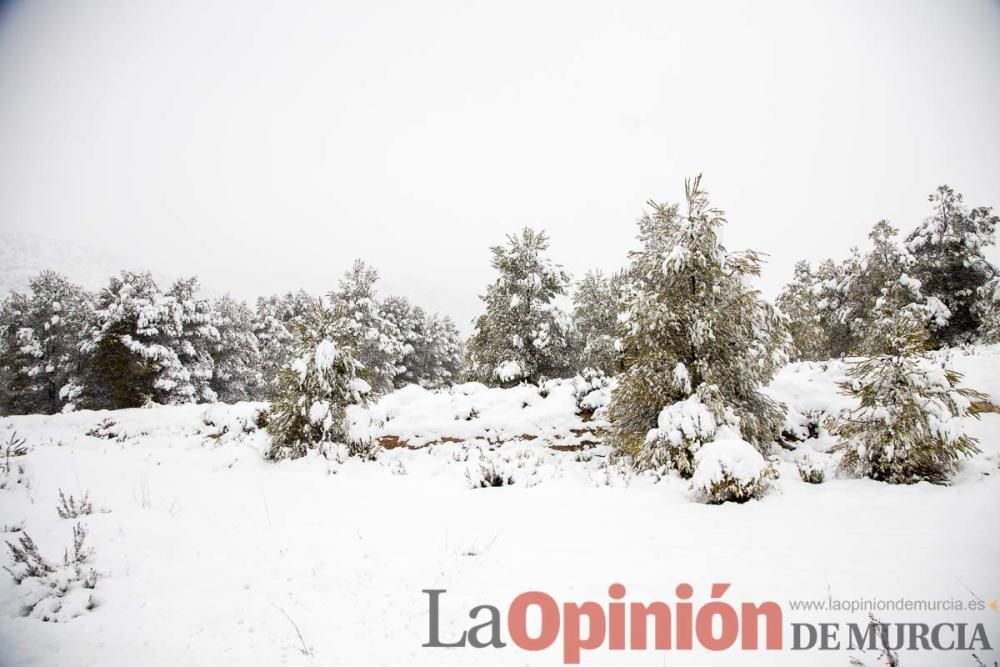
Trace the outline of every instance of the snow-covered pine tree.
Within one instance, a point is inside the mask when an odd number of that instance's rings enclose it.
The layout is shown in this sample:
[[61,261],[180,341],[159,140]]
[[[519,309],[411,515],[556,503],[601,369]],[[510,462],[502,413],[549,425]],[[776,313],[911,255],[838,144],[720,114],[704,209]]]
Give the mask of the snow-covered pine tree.
[[792,339],[791,355],[794,360],[818,360],[828,358],[829,344],[825,331],[821,323],[821,305],[818,278],[807,261],[800,261],[795,264],[793,279],[783,289],[776,301],[776,305],[785,317],[787,326]]
[[396,388],[415,383],[429,389],[441,388],[453,383],[457,377],[462,358],[462,344],[459,332],[451,319],[437,314],[427,314],[421,307],[412,305],[405,297],[390,296],[381,303],[381,311],[384,317],[394,325],[404,346],[404,354],[397,368],[394,384]]
[[[872,248],[864,255],[855,271],[846,272],[846,300],[843,316],[845,322],[850,326],[853,337],[853,344],[849,352],[857,353],[864,347],[867,336],[867,329],[872,323],[876,306],[887,287],[896,285],[906,273],[910,260],[897,241],[898,230],[885,220],[879,220],[867,235],[872,242]],[[923,297],[916,291],[913,295],[913,301],[919,300]],[[919,291],[919,284],[911,283]]]
[[957,386],[962,376],[929,358],[926,352],[930,345],[926,322],[926,311],[916,303],[901,308],[890,299],[884,299],[876,309],[868,335],[872,337],[871,355],[853,363],[842,389],[859,401],[858,407],[830,419],[826,427],[840,440],[836,449],[843,452],[842,467],[856,474],[891,483],[910,483],[924,480],[936,483],[946,482],[961,458],[978,452],[977,441],[965,434],[959,418],[978,415],[978,405],[987,398],[979,392]]
[[274,397],[280,370],[291,360],[293,339],[290,329],[293,322],[304,314],[315,300],[303,291],[258,298],[254,316],[253,332],[258,342],[260,361],[256,379],[250,392],[252,398],[256,400],[268,400]]
[[577,285],[573,297],[574,308],[573,320],[580,347],[576,371],[582,372],[589,368],[600,371],[609,377],[622,371],[623,353],[619,338],[618,312],[622,300],[623,272],[607,277],[599,271],[589,271]]
[[[143,406],[148,400],[160,403],[192,402],[201,398],[210,400],[211,358],[202,356],[201,332],[191,332],[185,337],[185,321],[190,321],[193,329],[202,325],[203,307],[197,304],[184,304],[175,297],[164,297],[150,274],[123,271],[120,276],[112,277],[108,286],[97,294],[94,320],[81,347],[85,357],[79,401],[82,407],[93,409],[112,409]],[[195,378],[181,359],[181,353],[194,362]],[[183,286],[178,288],[178,294],[187,290]]]
[[717,237],[725,220],[722,211],[712,208],[698,178],[686,181],[687,215],[681,214],[677,204],[647,203],[652,210],[639,219],[640,250],[630,253],[629,282],[624,304],[624,330],[625,368],[609,403],[610,441],[618,453],[630,455],[639,467],[671,466],[687,477],[693,473],[694,455],[701,444],[717,439],[723,429],[765,451],[776,440],[783,420],[783,407],[759,391],[785,359],[784,348],[790,343],[779,313],[749,285],[749,279],[759,274],[762,259],[755,251],[727,252]]
[[850,325],[846,318],[848,307],[848,287],[853,277],[859,273],[862,259],[858,248],[852,248],[850,256],[844,261],[839,263],[829,259],[823,261],[818,265],[815,275],[815,287],[818,297],[819,321],[825,341],[825,351],[820,356],[824,358],[839,358],[851,352],[856,346],[856,341]]
[[428,316],[425,326],[425,334],[421,347],[417,348],[415,355],[418,371],[419,383],[426,388],[435,389],[452,385],[458,381],[464,350],[461,334],[451,317],[434,314]]
[[397,333],[398,339],[402,344],[402,355],[398,363],[393,380],[393,387],[399,388],[408,384],[419,384],[421,370],[418,366],[417,351],[422,347],[425,336],[426,317],[422,309],[411,304],[405,297],[389,296],[379,304],[381,316],[391,323]]
[[254,314],[245,302],[237,301],[227,294],[213,302],[213,320],[219,336],[212,349],[214,371],[211,385],[219,400],[228,403],[251,400],[255,397],[251,393],[254,389],[260,364],[260,354],[257,339],[253,332],[254,322]]
[[1000,343],[1000,275],[979,289],[977,307],[977,314],[980,320],[979,338],[986,343]]
[[163,345],[157,323],[161,316],[155,311],[160,295],[158,287],[150,274],[123,271],[120,276],[111,277],[108,285],[96,295],[95,320],[81,348],[86,357],[80,399],[81,404],[88,409],[112,409],[141,406],[156,393],[156,385],[163,367],[179,362],[171,349]]
[[365,367],[373,396],[381,395],[392,391],[397,370],[405,352],[405,343],[401,340],[398,328],[384,316],[377,298],[375,287],[378,277],[377,271],[357,259],[350,270],[346,271],[336,291],[329,295],[335,310],[343,320],[338,326],[350,337],[357,360]]
[[29,282],[30,296],[13,293],[0,307],[0,414],[52,414],[71,407],[78,386],[81,367],[81,355],[79,347],[93,308],[89,294],[56,272],[44,271]]
[[[158,401],[170,403],[213,402],[218,398],[211,386],[214,373],[214,363],[212,352],[218,344],[220,335],[215,325],[211,302],[198,295],[198,278],[177,279],[161,300],[161,309],[168,319],[163,325],[162,332],[170,337],[167,342],[174,350],[181,366],[170,366],[161,377],[160,384],[166,390]],[[167,389],[168,383],[174,383]]]
[[276,395],[271,404],[271,415],[267,428],[273,441],[266,457],[273,461],[304,456],[310,448],[323,450],[328,444],[346,442],[348,438],[345,417],[346,406],[358,404],[364,405],[371,388],[365,378],[366,372],[355,353],[356,332],[346,330],[345,326],[351,318],[343,311],[345,303],[334,303],[331,307],[317,299],[304,314],[291,323],[294,339],[292,360],[279,374]]
[[933,214],[907,236],[906,247],[913,257],[912,276],[920,281],[925,294],[942,302],[950,315],[944,324],[931,328],[932,340],[936,346],[949,346],[974,341],[980,325],[980,315],[976,305],[980,289],[1000,273],[984,256],[983,250],[994,243],[995,230],[1000,220],[989,207],[967,208],[963,203],[963,196],[946,185],[942,185],[928,198],[934,207]]
[[574,363],[571,319],[553,301],[565,294],[569,285],[569,275],[545,256],[549,243],[545,233],[524,228],[520,235],[509,235],[505,244],[491,247],[491,265],[500,274],[481,297],[486,306],[486,312],[475,321],[475,330],[467,345],[468,378],[494,386],[512,386],[522,382],[537,383],[549,378],[564,377],[572,373]]

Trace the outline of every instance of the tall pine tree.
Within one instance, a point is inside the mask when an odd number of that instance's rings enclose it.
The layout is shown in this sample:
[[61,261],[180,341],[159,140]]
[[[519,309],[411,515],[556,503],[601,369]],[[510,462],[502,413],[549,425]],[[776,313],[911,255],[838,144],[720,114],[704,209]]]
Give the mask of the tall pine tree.
[[976,306],[979,292],[999,271],[985,258],[983,249],[993,244],[995,231],[999,219],[988,207],[968,208],[963,204],[963,196],[944,184],[928,198],[934,209],[932,214],[907,237],[906,245],[913,258],[912,275],[921,282],[924,293],[939,300],[947,309],[949,315],[946,321],[930,330],[935,346],[949,346],[973,341],[977,336],[981,318]]
[[[719,231],[726,221],[721,210],[712,207],[698,177],[686,182],[687,214],[682,214],[677,204],[647,203],[652,210],[639,219],[640,250],[630,253],[624,323],[625,368],[610,401],[611,442],[618,452],[631,455],[641,467],[671,466],[689,475],[694,453],[701,444],[714,438],[719,427],[727,427],[764,451],[776,440],[783,420],[783,408],[759,391],[784,361],[788,337],[777,310],[762,300],[749,281],[760,273],[761,257],[753,251],[729,252],[720,244]],[[671,423],[672,416],[698,415],[697,423],[687,426]],[[690,410],[663,410],[690,399]]]
[[555,300],[566,293],[569,285],[569,275],[545,255],[550,243],[545,233],[526,228],[518,235],[508,236],[506,244],[491,247],[491,266],[500,274],[481,297],[487,309],[475,322],[475,330],[466,348],[469,378],[494,386],[511,386],[523,382],[536,383],[549,378],[563,377],[573,372],[572,324],[567,314],[557,307]]

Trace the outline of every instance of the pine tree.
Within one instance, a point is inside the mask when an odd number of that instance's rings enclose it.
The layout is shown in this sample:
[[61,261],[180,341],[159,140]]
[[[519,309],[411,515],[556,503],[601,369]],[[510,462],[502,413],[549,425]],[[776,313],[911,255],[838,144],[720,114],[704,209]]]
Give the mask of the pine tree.
[[290,292],[283,296],[258,297],[254,316],[253,333],[257,340],[260,357],[259,367],[250,394],[254,400],[269,400],[275,396],[280,370],[291,360],[293,340],[291,328],[296,320],[302,317],[315,300],[303,291],[294,293]]
[[978,452],[977,441],[963,432],[959,418],[978,415],[977,404],[987,397],[977,391],[958,387],[961,375],[931,362],[926,352],[930,344],[925,315],[918,306],[898,307],[886,300],[877,308],[869,334],[873,339],[871,355],[853,363],[849,371],[849,380],[842,385],[844,392],[858,400],[858,407],[828,421],[827,427],[839,440],[836,450],[843,452],[842,467],[857,474],[892,483],[910,483],[924,480],[939,483],[946,482],[961,458]]
[[398,367],[405,353],[405,345],[396,326],[384,316],[377,298],[375,287],[378,277],[377,271],[357,259],[340,281],[338,289],[329,296],[335,310],[343,320],[338,326],[350,337],[358,361],[365,367],[373,396],[381,395],[392,391]]
[[828,354],[830,345],[821,321],[822,312],[818,276],[814,274],[808,262],[800,261],[795,264],[793,280],[785,286],[776,301],[776,305],[785,317],[788,329],[792,339],[791,355],[794,360],[817,360],[829,358]]
[[394,379],[394,386],[398,388],[411,383],[430,389],[440,388],[453,383],[457,377],[462,357],[461,338],[452,320],[436,314],[428,315],[422,308],[412,305],[406,298],[393,296],[385,299],[381,305],[382,314],[395,328],[403,345],[403,354]]
[[977,314],[980,319],[979,338],[986,343],[1000,343],[1000,275],[979,289],[978,293]]
[[228,403],[252,400],[261,359],[257,339],[253,332],[254,322],[254,314],[246,304],[226,295],[213,302],[213,320],[219,335],[212,349],[214,371],[211,385],[219,400]]
[[572,324],[569,318],[553,301],[567,292],[570,276],[545,256],[549,243],[545,233],[525,228],[519,236],[508,236],[506,244],[491,247],[491,265],[500,275],[481,298],[486,306],[486,312],[476,320],[474,333],[467,345],[469,378],[494,386],[512,386],[524,381],[535,384],[545,379],[563,377],[572,373],[573,364]]
[[0,305],[0,414],[52,414],[72,407],[79,382],[82,360],[79,347],[93,310],[90,296],[81,288],[55,272],[44,271],[29,282],[30,297],[14,293]]
[[[897,240],[898,230],[885,220],[881,220],[874,225],[868,236],[872,243],[872,248],[865,254],[856,271],[847,272],[847,301],[844,313],[844,319],[851,329],[853,344],[849,352],[855,353],[861,350],[868,337],[866,327],[872,322],[876,306],[887,287],[898,284],[901,277],[906,274],[910,259],[903,251]],[[919,292],[919,284],[911,283],[916,288],[912,297],[913,302],[921,300],[922,296]]]
[[165,391],[157,402],[176,403],[201,402],[214,402],[218,398],[211,386],[214,373],[214,363],[212,352],[219,344],[220,334],[216,327],[210,300],[198,296],[198,281],[196,276],[176,281],[160,301],[165,321],[161,332],[169,337],[166,342],[174,351],[179,362],[166,368],[158,383]]
[[578,283],[573,298],[574,307],[573,320],[580,346],[579,359],[576,365],[578,372],[584,372],[587,368],[599,371],[610,377],[622,371],[623,354],[619,337],[618,311],[622,300],[622,287],[625,275],[620,273],[607,278],[599,271],[591,271]]
[[345,420],[347,405],[365,405],[371,387],[365,379],[366,371],[358,359],[354,345],[357,339],[354,332],[345,328],[351,317],[344,311],[345,303],[337,303],[331,308],[317,300],[303,315],[292,323],[294,339],[292,360],[279,374],[276,396],[272,402],[270,420],[267,427],[273,441],[266,457],[274,461],[304,456],[310,448],[323,450],[329,444],[347,442],[348,436]]
[[172,288],[170,297],[163,295],[150,274],[124,271],[119,277],[112,277],[107,287],[97,295],[94,320],[81,347],[85,357],[80,395],[80,405],[93,409],[113,409],[142,406],[149,401],[163,404],[215,399],[210,387],[212,367],[208,344],[212,337],[209,312],[205,303],[194,297],[195,281],[181,281]]
[[914,260],[912,275],[922,283],[924,293],[941,301],[949,314],[948,321],[931,329],[932,340],[936,346],[947,346],[970,342],[975,339],[980,325],[980,316],[976,304],[979,292],[999,271],[984,257],[983,250],[994,243],[994,233],[1000,218],[991,214],[991,207],[981,207],[970,210],[963,203],[963,196],[944,184],[928,198],[934,208],[933,213],[907,237],[906,245]]
[[[629,281],[624,304],[625,368],[613,393],[608,413],[611,420],[610,441],[619,453],[632,455],[640,467],[672,466],[689,476],[694,453],[701,444],[713,440],[723,427],[765,451],[776,438],[783,420],[782,407],[759,391],[783,361],[788,338],[778,313],[747,283],[760,272],[761,258],[755,251],[729,252],[719,242],[718,233],[726,221],[721,211],[711,207],[698,178],[686,182],[687,214],[682,215],[677,204],[648,203],[652,210],[639,220],[640,250],[630,253]],[[689,410],[669,409],[690,400]]]
[[848,306],[848,288],[854,276],[858,275],[862,259],[858,248],[852,248],[850,256],[844,261],[840,263],[827,259],[818,265],[815,277],[815,288],[818,296],[819,322],[825,341],[825,350],[820,358],[839,358],[851,353],[856,347],[857,343],[851,326],[847,320]]
[[425,335],[426,317],[422,309],[412,305],[406,297],[389,296],[380,305],[380,315],[389,322],[397,333],[398,340],[402,345],[402,353],[393,378],[393,387],[399,388],[408,384],[419,384],[421,369],[418,368],[417,351],[421,348]]
[[455,384],[459,379],[460,370],[464,354],[464,347],[461,335],[453,320],[447,316],[432,314],[427,319],[425,326],[425,335],[421,346],[417,348],[414,355],[418,372],[418,382],[427,389],[441,388]]

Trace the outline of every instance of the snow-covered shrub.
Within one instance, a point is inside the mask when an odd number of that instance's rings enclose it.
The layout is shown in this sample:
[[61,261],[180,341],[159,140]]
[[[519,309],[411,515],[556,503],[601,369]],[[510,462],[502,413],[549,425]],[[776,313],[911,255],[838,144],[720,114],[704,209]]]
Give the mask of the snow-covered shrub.
[[537,453],[524,449],[515,452],[509,451],[478,451],[478,457],[473,457],[466,468],[466,478],[472,488],[484,488],[515,485],[530,487],[538,483],[542,462]]
[[92,592],[97,583],[98,575],[94,569],[86,567],[93,554],[93,550],[85,547],[86,527],[78,522],[73,529],[73,541],[71,547],[67,548],[61,565],[55,565],[42,556],[34,542],[27,533],[21,533],[17,543],[7,542],[13,561],[12,567],[5,567],[21,590],[22,615],[49,622],[66,622],[94,608],[96,604]]
[[365,379],[366,369],[357,359],[352,335],[341,326],[345,318],[338,307],[330,308],[318,301],[292,326],[296,337],[294,358],[280,374],[277,395],[272,402],[271,415],[267,428],[273,441],[266,457],[272,460],[301,457],[310,449],[348,440],[345,409],[348,405],[365,404],[371,387]]
[[77,518],[84,515],[88,515],[93,513],[93,506],[89,499],[89,492],[84,492],[83,496],[78,500],[72,495],[65,496],[61,488],[58,491],[60,500],[57,506],[57,513],[62,519]]
[[25,479],[25,467],[15,460],[26,455],[28,450],[25,440],[18,437],[16,432],[12,432],[0,451],[0,485],[0,489],[11,489],[23,483]]
[[544,255],[548,248],[548,239],[545,233],[525,228],[519,236],[509,235],[506,244],[492,247],[491,265],[500,275],[488,288],[482,297],[487,311],[476,320],[474,332],[467,345],[467,372],[470,379],[492,386],[512,386],[522,382],[536,384],[545,379],[569,376],[574,363],[573,356],[572,325],[569,317],[553,301],[567,291],[570,276]]
[[[785,359],[783,351],[789,340],[779,315],[748,283],[760,271],[761,257],[755,252],[730,253],[721,245],[718,235],[725,220],[721,211],[711,207],[698,178],[686,182],[687,214],[682,216],[678,206],[648,202],[653,210],[638,221],[641,249],[631,254],[622,320],[626,370],[620,375],[607,412],[611,421],[610,442],[618,454],[632,456],[640,466],[683,462],[678,456],[661,457],[662,448],[649,444],[648,432],[658,428],[658,419],[664,408],[697,395],[717,423],[737,423],[741,437],[764,450],[777,439],[783,420],[783,407],[760,391]],[[655,441],[669,447],[682,446],[685,435],[676,444],[657,435]]]
[[702,384],[696,393],[685,400],[669,405],[661,411],[657,419],[657,427],[649,431],[642,446],[634,455],[635,462],[641,469],[656,469],[664,467],[677,470],[683,478],[690,478],[694,472],[697,453],[703,445],[716,439],[721,427],[732,431],[738,428],[735,416],[731,412],[727,412],[715,387]]
[[12,432],[3,446],[2,453],[2,468],[4,473],[8,473],[11,468],[11,459],[18,457],[25,456],[28,452],[26,441],[18,436],[16,432]]
[[827,470],[826,465],[823,461],[807,452],[805,452],[796,460],[796,464],[800,477],[804,482],[812,484],[820,484],[826,481],[826,474]]
[[978,391],[959,387],[960,374],[933,362],[925,352],[930,342],[922,318],[910,309],[885,312],[878,326],[879,338],[873,343],[880,346],[876,355],[854,361],[842,389],[859,402],[857,407],[829,419],[828,430],[839,439],[836,450],[843,452],[842,466],[853,473],[892,483],[910,483],[925,480],[937,483],[945,482],[956,467],[961,456],[968,456],[979,451],[976,440],[964,433],[960,418],[979,415],[977,404],[986,401],[986,396]]
[[487,456],[479,458],[474,467],[470,466],[466,471],[466,476],[472,488],[482,488],[506,486],[514,484],[513,467],[509,459],[505,460],[499,457]]
[[118,437],[117,427],[118,425],[114,419],[108,417],[103,419],[93,427],[87,430],[85,435],[96,438],[113,440]]
[[722,438],[706,444],[695,453],[695,467],[691,482],[691,488],[705,501],[712,504],[731,502],[741,503],[762,496],[775,474],[775,470],[753,446],[745,441],[737,438]]

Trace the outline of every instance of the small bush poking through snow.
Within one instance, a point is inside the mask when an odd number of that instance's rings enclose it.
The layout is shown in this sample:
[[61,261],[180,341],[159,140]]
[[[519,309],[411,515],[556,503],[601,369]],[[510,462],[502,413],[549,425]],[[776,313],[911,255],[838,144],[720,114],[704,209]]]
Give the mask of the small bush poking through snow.
[[508,461],[499,460],[495,457],[489,457],[478,461],[477,468],[471,468],[466,471],[466,476],[472,488],[484,488],[514,485],[513,471]]
[[85,433],[87,436],[104,439],[117,439],[119,434],[115,430],[117,424],[112,418],[106,418]]
[[776,474],[774,469],[752,445],[740,439],[718,439],[701,447],[695,454],[696,466],[691,481],[691,486],[707,503],[714,504],[733,502],[741,503],[752,499],[761,497],[766,490],[770,479],[774,478]]
[[800,477],[804,482],[812,484],[820,484],[826,481],[826,469],[824,464],[820,461],[806,453],[800,457],[796,463]]
[[94,552],[85,546],[86,527],[78,522],[73,529],[73,545],[65,551],[62,565],[56,566],[45,559],[39,552],[36,545],[27,533],[21,533],[17,544],[7,542],[14,562],[11,568],[5,567],[18,585],[24,587],[21,594],[22,614],[48,622],[65,622],[95,607],[96,603],[91,592],[96,586],[98,575],[94,569],[85,567]]
[[60,501],[57,507],[57,511],[59,516],[64,519],[73,518],[78,518],[84,515],[88,515],[93,513],[93,507],[88,497],[89,492],[85,492],[79,502],[73,495],[65,496],[61,488],[59,494]]

